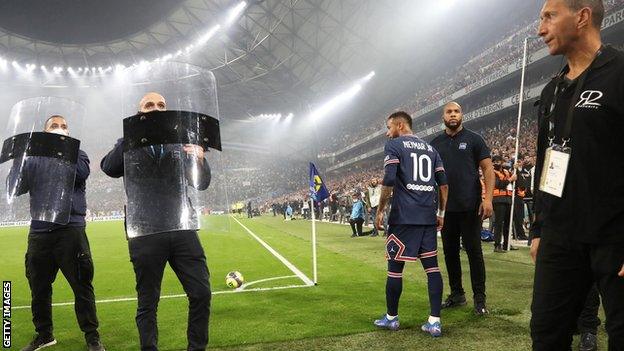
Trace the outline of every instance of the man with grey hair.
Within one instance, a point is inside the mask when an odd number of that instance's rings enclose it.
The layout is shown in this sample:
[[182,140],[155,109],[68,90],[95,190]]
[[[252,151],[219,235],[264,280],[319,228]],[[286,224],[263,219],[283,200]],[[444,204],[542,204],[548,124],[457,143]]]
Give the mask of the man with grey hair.
[[602,297],[606,318],[605,326],[609,337],[609,350],[624,350],[624,177],[610,177],[608,186],[600,186],[599,167],[623,167],[624,153],[614,151],[621,148],[621,130],[624,119],[624,55],[613,48],[602,44],[600,30],[604,13],[602,0],[546,0],[541,11],[538,32],[548,47],[550,55],[564,55],[568,64],[543,90],[540,99],[538,114],[539,129],[535,175],[535,218],[532,228],[531,254],[536,263],[532,305],[531,332],[534,350],[569,350],[577,320],[591,288],[595,282]]

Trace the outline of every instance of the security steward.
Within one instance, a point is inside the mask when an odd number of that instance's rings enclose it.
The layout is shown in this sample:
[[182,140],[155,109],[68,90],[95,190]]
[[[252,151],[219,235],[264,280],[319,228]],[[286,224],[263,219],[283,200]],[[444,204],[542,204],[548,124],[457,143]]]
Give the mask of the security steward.
[[[491,217],[493,211],[492,197],[495,178],[489,149],[481,136],[463,127],[462,122],[463,116],[461,106],[456,102],[449,102],[444,106],[442,118],[446,128],[444,132],[432,140],[431,144],[439,153],[445,166],[449,187],[448,200],[442,232],[443,248],[451,292],[441,307],[447,308],[465,305],[466,300],[461,277],[462,273],[460,259],[460,240],[464,244],[468,257],[474,301],[475,313],[479,315],[487,314],[485,286],[486,276],[480,237],[482,220]],[[481,186],[478,171],[480,167],[484,175],[485,189],[485,198],[481,199]]]
[[[165,267],[168,262],[180,281],[188,298],[188,316],[187,335],[189,351],[201,351],[207,348],[209,337],[208,333],[211,297],[208,269],[205,254],[196,230],[179,230],[158,233],[129,239],[128,247],[136,278],[136,286],[138,302],[136,320],[140,342],[140,350],[145,351],[158,351],[157,309],[160,297],[160,289]],[[100,165],[103,172],[114,178],[123,177],[125,172],[123,151],[124,139],[120,138],[114,148],[101,161]],[[183,150],[190,156],[196,157],[203,166],[199,176],[199,190],[205,190],[210,185],[210,169],[204,157],[204,151],[201,146],[185,145]],[[166,111],[166,102],[162,95],[153,92],[145,95],[140,102],[139,107],[140,112],[145,113],[156,110]],[[145,198],[140,199],[145,207],[157,213],[176,213],[177,210],[150,207],[149,194],[144,194]],[[163,157],[162,165],[173,156],[166,149],[154,157]],[[154,189],[166,187],[166,179],[154,185]],[[152,158],[150,161],[145,160],[146,169],[150,163],[155,164]],[[166,166],[162,167],[161,172],[166,173]]]
[[[508,246],[509,236],[509,223],[511,207],[511,197],[513,193],[511,189],[511,183],[516,180],[516,174],[512,175],[510,171],[503,167],[503,158],[499,155],[494,155],[492,159],[494,167],[494,173],[496,177],[493,195],[494,219],[494,237],[495,241],[494,248],[494,252],[499,253],[505,253]],[[501,238],[503,238],[503,246],[501,246]]]
[[[85,230],[86,201],[85,197],[86,181],[90,174],[89,159],[85,151],[79,150],[69,223],[63,225],[35,220],[31,220],[27,251],[25,260],[27,277],[31,291],[31,308],[36,334],[35,338],[21,351],[33,351],[57,344],[53,334],[52,305],[52,284],[55,280],[59,269],[65,277],[75,296],[75,310],[77,319],[90,351],[104,351],[99,337],[94,291],[92,283],[94,270],[89,243]],[[54,115],[45,122],[44,132],[69,135],[69,130],[65,118],[59,115]],[[28,188],[28,177],[43,176],[34,172],[26,172],[26,181],[22,182],[19,192],[24,193],[33,190]],[[35,199],[38,194],[31,194]]]
[[[624,128],[624,54],[601,42],[600,29],[605,10],[601,0],[571,1],[567,0],[546,0],[541,11],[539,33],[547,45],[551,55],[564,55],[568,64],[543,90],[540,99],[538,115],[539,131],[535,178],[536,200],[535,206],[536,218],[532,227],[531,253],[536,261],[532,308],[531,331],[533,350],[569,350],[577,320],[594,281],[601,295],[606,317],[605,327],[609,338],[609,350],[624,350],[624,176],[624,155],[621,151],[621,132]],[[609,173],[618,175],[604,181],[603,173],[608,169]]]
[[515,183],[515,196],[513,212],[514,210],[514,222],[513,226],[514,232],[514,238],[517,240],[527,240],[527,238],[524,227],[525,211],[525,204],[529,209],[529,205],[527,202],[532,200],[531,189],[531,183],[532,179],[530,170],[525,166],[528,161],[528,157],[525,157],[520,159],[520,161],[516,163],[515,174],[517,175],[517,179]]

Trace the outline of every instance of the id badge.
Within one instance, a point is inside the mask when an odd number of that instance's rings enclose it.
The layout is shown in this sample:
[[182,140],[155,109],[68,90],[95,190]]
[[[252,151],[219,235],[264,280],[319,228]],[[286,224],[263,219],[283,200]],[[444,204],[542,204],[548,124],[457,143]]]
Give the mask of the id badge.
[[570,156],[570,149],[555,145],[546,149],[545,158],[540,181],[540,190],[560,198],[563,192]]

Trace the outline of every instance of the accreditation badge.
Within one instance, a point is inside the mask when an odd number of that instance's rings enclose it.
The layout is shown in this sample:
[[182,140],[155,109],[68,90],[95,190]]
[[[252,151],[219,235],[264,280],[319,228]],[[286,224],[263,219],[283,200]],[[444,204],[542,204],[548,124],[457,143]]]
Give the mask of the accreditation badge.
[[545,154],[545,158],[541,176],[539,189],[542,191],[558,197],[562,196],[563,191],[570,158],[570,148],[563,148],[555,144],[554,146],[547,148]]

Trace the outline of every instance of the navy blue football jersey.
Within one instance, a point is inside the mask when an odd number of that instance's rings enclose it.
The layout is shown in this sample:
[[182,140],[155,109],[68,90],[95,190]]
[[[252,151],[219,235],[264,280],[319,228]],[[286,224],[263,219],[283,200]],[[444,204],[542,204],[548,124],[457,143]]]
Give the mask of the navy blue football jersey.
[[384,165],[385,171],[384,186],[393,186],[392,206],[388,221],[389,225],[436,225],[436,212],[438,208],[438,185],[436,181],[436,172],[444,172],[443,163],[437,151],[430,145],[421,139],[413,135],[406,135],[389,140],[386,144],[384,150],[385,156]]

